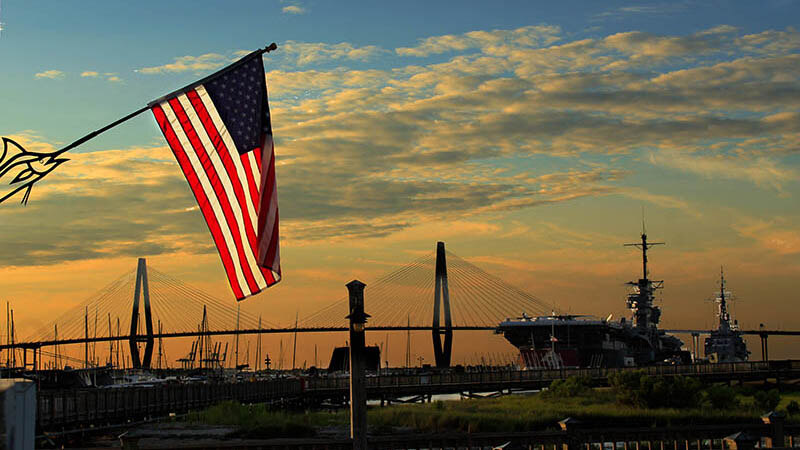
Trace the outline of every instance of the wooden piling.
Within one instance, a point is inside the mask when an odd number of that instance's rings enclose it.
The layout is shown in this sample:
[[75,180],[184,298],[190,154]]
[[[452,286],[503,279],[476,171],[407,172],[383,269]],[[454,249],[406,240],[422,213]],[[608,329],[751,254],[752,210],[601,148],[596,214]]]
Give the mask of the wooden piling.
[[364,331],[366,320],[369,316],[364,311],[364,292],[365,284],[356,279],[346,285],[349,293],[349,306],[350,313],[347,317],[349,321],[350,349],[349,353],[350,359],[350,389],[351,437],[354,450],[367,450],[366,388],[365,381],[365,335]]

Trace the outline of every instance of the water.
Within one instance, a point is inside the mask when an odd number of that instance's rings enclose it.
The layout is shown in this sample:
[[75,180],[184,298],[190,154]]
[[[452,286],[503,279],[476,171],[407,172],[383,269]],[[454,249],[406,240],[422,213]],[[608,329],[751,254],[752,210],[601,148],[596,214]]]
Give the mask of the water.
[[[431,402],[442,401],[460,401],[468,398],[469,397],[464,397],[459,393],[454,393],[450,394],[434,394],[431,399]],[[521,391],[512,391],[509,395],[529,395],[541,392],[538,390],[525,390]],[[487,397],[497,392],[478,392],[473,394],[476,396]],[[380,400],[368,400],[366,405],[373,406],[380,406]],[[408,397],[400,397],[399,400],[403,401],[407,401],[414,398],[412,395]]]

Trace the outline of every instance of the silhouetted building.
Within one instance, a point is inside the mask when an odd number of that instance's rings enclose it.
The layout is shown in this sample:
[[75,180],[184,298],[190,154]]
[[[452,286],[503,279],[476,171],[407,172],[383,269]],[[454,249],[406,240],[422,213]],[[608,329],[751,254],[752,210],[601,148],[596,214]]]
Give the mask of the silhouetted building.
[[[333,351],[328,369],[328,371],[349,371],[349,347],[336,347]],[[365,346],[366,358],[365,357],[367,371],[376,372],[380,369],[380,350],[378,346]]]

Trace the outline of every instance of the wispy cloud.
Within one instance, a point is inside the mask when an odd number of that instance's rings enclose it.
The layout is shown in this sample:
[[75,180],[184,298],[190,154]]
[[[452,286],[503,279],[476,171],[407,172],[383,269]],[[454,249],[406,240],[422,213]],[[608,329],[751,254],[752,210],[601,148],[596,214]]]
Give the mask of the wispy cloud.
[[395,50],[398,55],[405,56],[414,56],[421,57],[448,52],[505,45],[528,47],[534,47],[551,44],[559,40],[561,31],[559,27],[550,25],[539,25],[535,26],[528,26],[510,30],[474,31],[458,35],[446,35],[430,37],[421,40],[416,47],[402,47]]
[[668,3],[651,5],[638,5],[621,7],[613,10],[603,12],[594,16],[595,20],[603,19],[629,17],[630,16],[641,16],[645,15],[658,16],[671,15],[688,9],[688,4],[677,2]]
[[297,5],[289,5],[282,8],[282,12],[286,14],[302,15],[303,14],[307,13],[307,8]]
[[104,77],[107,81],[112,82],[121,82],[122,80],[117,73],[105,72],[107,73],[100,73],[96,71],[85,71],[81,73],[81,77],[86,78],[99,78]]
[[663,208],[675,209],[698,218],[702,217],[702,213],[688,203],[684,199],[668,195],[660,194],[655,194],[644,189],[638,188],[627,188],[620,191],[621,195],[631,198],[648,202]]
[[181,72],[194,71],[198,72],[216,69],[232,61],[231,57],[215,53],[208,53],[198,56],[183,56],[175,58],[173,62],[158,66],[146,67],[138,69],[135,71],[144,74],[181,73]]
[[758,219],[747,219],[736,225],[734,225],[734,229],[741,235],[755,240],[763,247],[782,255],[792,255],[800,253],[800,232],[787,226],[786,220],[777,219],[771,221],[767,221]]
[[318,43],[309,43],[290,41],[285,42],[281,47],[281,56],[292,61],[297,65],[302,66],[314,63],[322,63],[331,61],[346,60],[351,60],[364,61],[381,54],[386,53],[386,50],[374,45],[358,47],[346,42],[334,44]]
[[[348,61],[369,61],[387,53],[377,46],[287,42],[280,46],[284,64],[268,73],[285,237],[293,246],[322,241],[389,236],[432,223],[487,223],[520,210],[590,198],[622,196],[642,200],[696,219],[699,215],[688,201],[667,191],[654,194],[615,160],[643,159],[696,177],[741,180],[784,195],[798,178],[797,170],[785,163],[800,139],[797,100],[800,96],[800,57],[790,49],[791,33],[783,35],[784,44],[762,53],[755,37],[745,41],[730,27],[718,27],[687,36],[661,36],[633,33],[572,41],[558,40],[558,29],[517,29],[468,33],[445,39],[424,39],[407,55],[438,55],[435,62],[349,70]],[[154,252],[184,251],[186,241],[209,242],[200,215],[167,148],[99,152],[76,159],[34,193],[34,204],[46,205],[67,224],[83,224],[79,209],[58,205],[116,205],[115,194],[129,202],[126,212],[107,206],[111,227],[98,220],[86,232],[76,231],[83,240],[101,243],[87,250],[65,242],[53,229],[12,250],[22,255],[45,250],[50,261],[99,257],[106,242],[128,242],[151,243]],[[209,55],[177,58],[172,65],[150,68],[151,74],[216,68],[237,56]],[[168,237],[160,240],[155,233],[137,241],[141,228],[126,218],[135,217]],[[14,216],[16,230],[37,227],[31,215]],[[651,64],[656,58],[682,58],[678,69]],[[327,70],[324,63],[304,71],[306,64],[336,62]],[[706,60],[717,44],[725,50]],[[12,219],[1,211],[0,224]]]
[[651,163],[673,168],[692,173],[708,178],[748,181],[760,187],[783,191],[783,187],[786,183],[800,179],[800,174],[795,170],[784,166],[773,159],[766,157],[747,158],[720,154],[714,155],[707,155],[689,154],[676,151],[663,150],[659,152],[651,153],[650,158]]
[[41,72],[35,74],[35,79],[59,79],[64,78],[65,72],[58,70],[52,69]]

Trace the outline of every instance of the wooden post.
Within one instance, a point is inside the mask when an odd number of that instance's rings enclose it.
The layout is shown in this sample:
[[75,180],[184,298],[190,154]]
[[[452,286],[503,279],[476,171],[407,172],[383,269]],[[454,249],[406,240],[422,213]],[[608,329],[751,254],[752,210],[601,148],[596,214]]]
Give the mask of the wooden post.
[[558,422],[561,430],[565,432],[564,440],[562,443],[562,450],[578,450],[580,447],[581,436],[579,436],[579,429],[582,424],[581,421],[568,417]]
[[770,434],[766,439],[766,447],[770,448],[775,447],[785,447],[785,435],[784,431],[785,415],[782,413],[773,411],[761,417],[762,418],[763,423],[770,426]]
[[347,317],[349,321],[350,349],[349,353],[350,359],[350,387],[351,437],[354,450],[367,450],[366,388],[365,383],[365,335],[364,331],[366,321],[369,316],[364,311],[364,292],[365,284],[356,279],[346,285],[349,293],[349,309],[350,313]]

